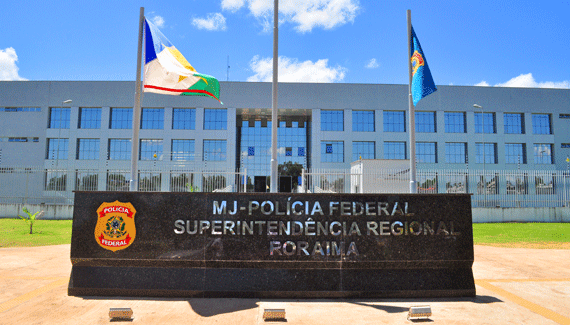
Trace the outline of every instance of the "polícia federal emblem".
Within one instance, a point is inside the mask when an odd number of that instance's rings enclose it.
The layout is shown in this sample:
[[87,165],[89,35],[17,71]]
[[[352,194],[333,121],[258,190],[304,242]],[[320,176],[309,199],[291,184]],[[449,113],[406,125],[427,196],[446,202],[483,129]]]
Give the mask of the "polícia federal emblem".
[[95,227],[95,239],[100,246],[108,250],[115,251],[124,249],[131,245],[136,236],[136,229],[134,219],[136,211],[134,207],[131,203],[124,203],[117,201],[110,203],[104,202],[97,210],[97,223]]

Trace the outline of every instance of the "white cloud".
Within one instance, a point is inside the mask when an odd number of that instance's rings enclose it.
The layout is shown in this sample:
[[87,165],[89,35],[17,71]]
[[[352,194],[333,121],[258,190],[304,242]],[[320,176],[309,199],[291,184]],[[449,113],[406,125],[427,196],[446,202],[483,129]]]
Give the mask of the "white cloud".
[[474,85],[477,86],[486,87],[490,86],[486,81],[482,81],[476,84]]
[[[517,77],[515,77],[504,83],[500,83],[495,85],[495,87],[506,87],[529,88],[555,88],[570,89],[570,81],[566,80],[567,81],[555,82],[550,81],[542,82],[537,82],[532,75],[532,72],[527,74],[522,74]],[[490,86],[487,82],[483,81],[475,85],[478,86]]]
[[[280,82],[305,82],[328,83],[341,81],[344,79],[346,68],[339,66],[334,67],[328,66],[328,59],[323,59],[313,62],[309,60],[300,63],[297,59],[281,56],[278,60],[278,73]],[[257,82],[261,81],[266,82],[272,81],[273,63],[273,58],[264,58],[260,59],[259,56],[255,56],[250,62],[250,66],[255,74],[247,79],[247,81]]]
[[157,15],[152,18],[151,19],[152,23],[156,26],[160,28],[164,27],[165,21],[163,17]]
[[192,23],[197,29],[205,29],[211,31],[226,30],[226,18],[220,13],[211,13],[207,15],[207,18],[193,18]]
[[[360,9],[358,0],[290,0],[279,4],[280,21],[296,24],[296,30],[302,33],[309,32],[316,27],[321,27],[324,29],[330,29],[351,22],[353,22]],[[258,19],[264,27],[264,31],[269,31],[270,26],[269,22],[273,20],[273,1],[269,0],[222,0],[222,9],[234,12],[247,5],[252,15]]]
[[223,10],[228,10],[234,12],[238,10],[244,6],[245,1],[243,0],[222,0],[221,6]]
[[366,68],[370,69],[374,69],[379,67],[380,66],[376,59],[377,58],[371,58],[373,59],[369,60],[365,66]]
[[4,49],[5,50],[0,49],[0,80],[4,81],[27,80],[27,79],[20,77],[18,73],[19,68],[17,67],[16,63],[18,59],[15,49],[11,47]]

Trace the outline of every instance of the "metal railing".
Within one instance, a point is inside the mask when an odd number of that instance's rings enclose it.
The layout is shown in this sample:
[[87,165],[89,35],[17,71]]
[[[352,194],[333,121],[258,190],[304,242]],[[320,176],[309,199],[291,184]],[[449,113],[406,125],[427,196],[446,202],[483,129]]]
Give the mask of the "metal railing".
[[[526,171],[498,170],[417,170],[417,193],[472,193],[472,207],[555,207],[570,206],[570,175],[567,171],[551,170],[530,170]],[[382,170],[372,173],[365,173],[355,172],[347,169],[339,170],[313,169],[304,171],[302,185],[299,190],[310,193],[409,193],[409,169]]]
[[[567,171],[553,170],[495,170],[491,171],[469,170],[417,170],[418,193],[471,193],[473,207],[555,207],[570,206],[570,175]],[[129,170],[111,169],[74,169],[17,166],[19,167],[0,167],[0,204],[73,204],[74,191],[129,191],[130,174]],[[155,168],[140,170],[138,174],[139,191],[184,192],[237,192],[252,191],[254,187],[244,185],[244,180],[248,179],[247,170],[207,170],[203,168],[185,168],[181,166],[171,166],[167,169]],[[303,171],[302,180],[295,192],[320,193],[409,193],[409,170],[405,169],[383,170],[372,173],[355,172],[348,169],[312,169]]]

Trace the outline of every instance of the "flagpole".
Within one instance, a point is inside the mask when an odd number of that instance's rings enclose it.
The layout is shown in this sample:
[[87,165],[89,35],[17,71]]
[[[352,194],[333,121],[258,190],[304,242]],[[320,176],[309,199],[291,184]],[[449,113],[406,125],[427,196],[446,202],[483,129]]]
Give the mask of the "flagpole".
[[410,155],[409,159],[410,163],[410,184],[409,188],[411,193],[417,193],[416,172],[416,165],[415,160],[416,156],[415,131],[415,110],[412,97],[412,75],[411,50],[412,29],[411,20],[411,10],[407,10],[407,34],[408,50],[407,57],[409,72],[409,93],[408,97],[409,105],[409,131]]
[[278,117],[277,107],[278,83],[278,0],[274,0],[274,11],[273,56],[273,68],[272,91],[272,137],[271,154],[270,193],[277,193],[278,174],[277,147],[277,139]]
[[137,175],[138,169],[137,162],[138,164],[139,140],[139,133],[141,113],[141,74],[142,54],[144,19],[144,7],[140,7],[139,28],[138,49],[137,60],[137,69],[135,89],[135,99],[133,111],[131,149],[131,164],[130,187],[130,191],[138,191],[138,179]]

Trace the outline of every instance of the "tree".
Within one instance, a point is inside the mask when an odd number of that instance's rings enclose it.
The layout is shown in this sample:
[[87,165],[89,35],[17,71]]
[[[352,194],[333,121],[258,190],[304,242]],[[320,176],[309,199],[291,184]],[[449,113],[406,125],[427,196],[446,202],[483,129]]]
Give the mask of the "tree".
[[28,216],[27,218],[20,215],[18,215],[20,218],[30,225],[30,234],[32,234],[33,230],[33,225],[35,221],[41,217],[44,213],[44,211],[39,211],[33,214],[25,207],[24,206],[23,210]]

